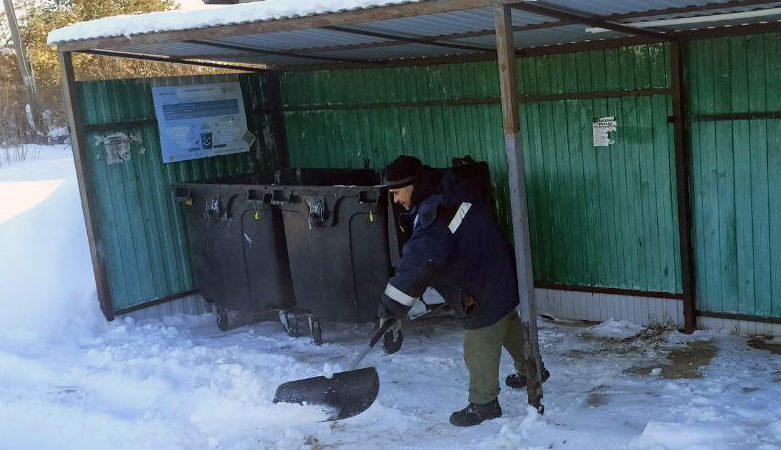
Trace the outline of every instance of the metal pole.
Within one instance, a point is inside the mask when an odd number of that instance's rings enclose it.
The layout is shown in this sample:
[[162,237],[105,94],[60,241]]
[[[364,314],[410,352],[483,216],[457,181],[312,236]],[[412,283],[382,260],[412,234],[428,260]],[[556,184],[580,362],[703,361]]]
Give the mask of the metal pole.
[[689,186],[690,174],[690,152],[688,139],[684,63],[683,49],[680,41],[672,41],[670,45],[671,71],[671,94],[673,106],[674,119],[673,123],[674,131],[676,180],[679,230],[679,250],[680,254],[683,297],[684,327],[686,333],[691,333],[696,329],[695,286],[696,275],[693,256],[692,235],[692,217]]
[[513,233],[520,304],[519,308],[523,325],[528,403],[533,406],[542,414],[544,410],[542,403],[541,367],[536,320],[536,313],[526,192],[523,151],[520,130],[519,104],[515,73],[515,59],[510,6],[498,5],[495,12],[496,37],[503,117],[505,149],[507,158]]

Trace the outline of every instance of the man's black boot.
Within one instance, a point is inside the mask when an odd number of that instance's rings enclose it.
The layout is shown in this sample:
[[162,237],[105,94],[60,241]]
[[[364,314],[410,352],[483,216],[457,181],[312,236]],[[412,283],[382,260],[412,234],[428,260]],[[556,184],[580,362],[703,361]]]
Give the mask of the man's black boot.
[[453,413],[450,417],[450,423],[456,426],[464,427],[477,425],[484,421],[496,418],[501,417],[502,411],[497,398],[491,402],[482,405],[470,403],[467,407],[459,411]]
[[[527,386],[527,382],[525,374],[513,373],[507,377],[505,381],[507,386],[514,389],[521,389]],[[550,376],[550,372],[543,367],[541,377],[542,375],[541,382],[545,382]]]

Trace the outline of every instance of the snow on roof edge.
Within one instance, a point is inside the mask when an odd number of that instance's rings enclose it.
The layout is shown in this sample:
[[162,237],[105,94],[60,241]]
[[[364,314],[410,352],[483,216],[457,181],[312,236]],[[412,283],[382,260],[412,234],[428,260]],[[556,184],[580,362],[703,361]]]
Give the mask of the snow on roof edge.
[[48,45],[54,45],[77,41],[124,36],[130,40],[134,35],[163,32],[202,29],[211,27],[297,18],[333,13],[358,10],[409,3],[419,3],[427,0],[266,0],[261,2],[239,4],[201,10],[180,11],[176,10],[133,15],[121,15],[72,24],[50,32],[47,39]]

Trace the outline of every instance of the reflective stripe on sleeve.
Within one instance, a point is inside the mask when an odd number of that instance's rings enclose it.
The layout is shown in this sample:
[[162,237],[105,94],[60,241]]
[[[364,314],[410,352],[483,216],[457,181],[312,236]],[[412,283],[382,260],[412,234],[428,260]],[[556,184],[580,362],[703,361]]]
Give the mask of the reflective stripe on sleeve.
[[397,302],[405,306],[411,306],[416,302],[416,298],[408,295],[403,292],[392,285],[391,286],[390,281],[386,286],[385,293],[388,297]]
[[448,227],[453,235],[457,231],[468,211],[471,207],[471,203],[466,202],[462,202],[453,218],[448,226]]

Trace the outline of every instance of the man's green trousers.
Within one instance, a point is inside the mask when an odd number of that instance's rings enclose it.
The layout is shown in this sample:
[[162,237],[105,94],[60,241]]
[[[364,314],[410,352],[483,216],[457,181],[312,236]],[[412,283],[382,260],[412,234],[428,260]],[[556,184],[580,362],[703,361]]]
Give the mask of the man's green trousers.
[[516,371],[524,375],[524,349],[522,337],[522,323],[517,310],[513,310],[506,316],[495,323],[486,327],[466,330],[464,338],[464,360],[470,376],[469,397],[469,402],[476,404],[485,404],[496,399],[500,391],[499,382],[499,371],[501,352],[503,346],[513,358]]

